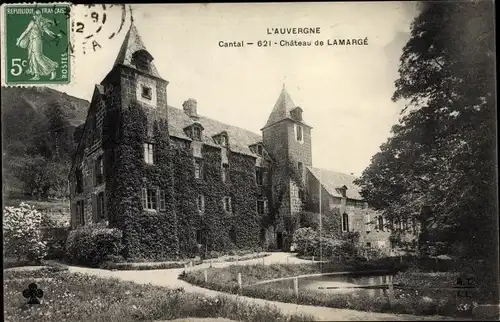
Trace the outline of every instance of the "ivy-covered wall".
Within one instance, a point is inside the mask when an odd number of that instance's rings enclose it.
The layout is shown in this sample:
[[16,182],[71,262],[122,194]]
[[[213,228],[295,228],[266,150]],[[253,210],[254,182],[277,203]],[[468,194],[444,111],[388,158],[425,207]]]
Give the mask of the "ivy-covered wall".
[[[177,233],[178,228],[173,195],[173,180],[172,153],[170,147],[167,120],[159,118],[152,121],[146,110],[139,104],[132,102],[129,107],[121,111],[121,125],[118,130],[119,138],[113,148],[113,157],[108,159],[106,170],[110,174],[106,179],[110,181],[108,185],[107,195],[110,226],[123,230],[124,258],[142,258],[161,259],[179,256],[179,245]],[[143,209],[141,197],[143,188],[152,188],[165,190],[166,196],[166,211]],[[154,156],[155,154],[154,166],[144,163],[143,146],[144,142],[153,142],[155,147]],[[152,136],[148,136],[148,125],[153,127]]]
[[[203,168],[203,175],[197,180],[194,175],[194,161],[192,152],[186,143],[178,142],[173,144],[174,150],[175,197],[177,211],[179,219],[179,240],[182,253],[188,253],[197,252],[196,230],[203,231],[206,237],[206,250],[222,251],[236,248],[245,249],[256,248],[260,246],[260,234],[262,215],[258,215],[256,208],[257,198],[261,196],[267,197],[255,183],[255,159],[256,158],[228,151],[229,175],[226,182],[222,182],[221,155],[221,149],[205,145],[202,150]],[[226,212],[223,207],[223,197],[231,197],[232,212]],[[197,206],[197,199],[199,195],[203,195],[205,200],[204,211],[200,212]],[[230,237],[230,230],[234,230],[236,239],[234,244]]]

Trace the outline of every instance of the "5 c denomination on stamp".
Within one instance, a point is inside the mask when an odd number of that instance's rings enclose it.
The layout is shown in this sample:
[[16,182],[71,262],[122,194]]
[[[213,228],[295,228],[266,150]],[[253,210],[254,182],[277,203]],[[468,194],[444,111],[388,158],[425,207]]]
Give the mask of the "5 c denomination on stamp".
[[65,84],[71,82],[71,64],[69,55],[71,28],[70,4],[57,3],[53,4],[33,3],[35,4],[8,4],[3,7],[4,11],[4,59],[5,81],[7,85],[24,84]]

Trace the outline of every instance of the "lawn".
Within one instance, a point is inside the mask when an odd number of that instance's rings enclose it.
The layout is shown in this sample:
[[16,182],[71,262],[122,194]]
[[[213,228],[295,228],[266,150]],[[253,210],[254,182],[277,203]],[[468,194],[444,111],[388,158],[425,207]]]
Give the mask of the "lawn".
[[[182,289],[170,289],[149,285],[142,285],[120,281],[116,279],[104,279],[82,274],[75,274],[59,269],[51,268],[33,271],[4,271],[4,321],[69,321],[73,322],[88,321],[97,322],[118,321],[122,322],[140,321],[168,320],[192,317],[199,318],[221,318],[240,321],[310,321],[313,317],[300,315],[284,316],[279,309],[269,306],[265,307],[231,299],[225,296],[215,297],[205,297],[200,295],[184,293]],[[43,302],[39,305],[27,306],[26,301],[21,292],[26,289],[31,280],[45,278],[45,280],[37,280],[37,285],[44,291]]]

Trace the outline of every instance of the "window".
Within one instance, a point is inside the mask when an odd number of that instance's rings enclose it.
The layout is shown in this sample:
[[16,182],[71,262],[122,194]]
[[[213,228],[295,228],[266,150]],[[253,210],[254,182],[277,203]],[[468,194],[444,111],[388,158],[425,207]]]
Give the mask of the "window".
[[237,239],[236,232],[233,228],[229,231],[229,237],[232,243],[235,244],[236,244]]
[[219,144],[222,146],[226,147],[228,144],[228,139],[226,135],[221,135],[219,139]]
[[229,164],[225,163],[223,164],[222,165],[222,181],[225,182],[229,179]]
[[76,202],[76,224],[79,225],[85,225],[84,210],[84,202],[83,200]]
[[296,141],[301,142],[303,142],[303,130],[302,126],[295,124],[295,131],[296,137]]
[[159,210],[162,211],[166,210],[166,204],[165,191],[163,190],[159,190]]
[[198,244],[204,244],[205,240],[205,233],[201,230],[197,230],[196,233],[196,240]]
[[231,198],[229,197],[224,197],[223,199],[223,203],[224,209],[226,212],[232,212]]
[[371,248],[371,242],[366,242],[366,246],[370,248]]
[[265,214],[266,210],[266,201],[264,200],[257,200],[257,212],[260,216],[261,215]]
[[302,108],[298,107],[297,107],[290,111],[290,113],[292,118],[298,121],[302,121],[302,112],[303,112]]
[[150,54],[144,50],[140,50],[133,53],[132,58],[133,63],[136,67],[137,68],[141,70],[148,71],[150,70],[150,62],[152,58]]
[[263,169],[260,167],[256,167],[255,170],[256,177],[256,181],[257,185],[263,185],[264,173]]
[[408,220],[406,217],[403,222],[403,227],[404,231],[407,231],[408,229]]
[[365,220],[366,232],[370,232],[371,230],[371,219],[369,214],[366,214],[365,216]]
[[298,196],[300,200],[303,200],[305,196],[304,191],[301,189],[299,189],[298,192]]
[[382,216],[378,216],[377,218],[378,226],[378,230],[383,231],[384,231],[384,220]]
[[105,210],[104,195],[104,194],[105,193],[101,192],[97,195],[97,220],[99,221],[106,218]]
[[142,97],[147,99],[150,100],[152,99],[152,91],[151,87],[143,85],[141,87],[142,91],[141,96],[142,94]]
[[193,126],[192,131],[192,139],[195,140],[201,141],[201,132],[202,132],[200,127],[198,126]]
[[144,159],[147,164],[153,164],[154,162],[154,160],[153,155],[154,157],[153,150],[154,152],[153,144],[149,143],[144,143]]
[[412,230],[414,234],[417,234],[418,233],[418,229],[417,222],[415,218],[412,218]]
[[203,168],[202,160],[198,159],[196,159],[194,160],[195,174],[195,178],[198,179],[202,178]]
[[205,208],[205,202],[204,195],[199,194],[197,200],[197,208],[199,212],[204,212]]
[[160,206],[159,210],[165,210],[165,194],[163,190],[161,190],[150,188],[143,188],[142,191],[142,204],[144,209],[153,210],[159,209],[158,208],[158,204],[159,202]]
[[298,162],[298,170],[300,175],[302,176],[303,174],[303,164],[302,162]]
[[83,191],[83,174],[81,169],[77,169],[76,172],[76,193],[82,193]]
[[102,183],[103,181],[103,173],[104,169],[103,164],[103,157],[101,156],[99,156],[96,161],[96,184],[98,185]]
[[342,231],[346,232],[349,231],[349,218],[348,214],[344,213],[342,216]]

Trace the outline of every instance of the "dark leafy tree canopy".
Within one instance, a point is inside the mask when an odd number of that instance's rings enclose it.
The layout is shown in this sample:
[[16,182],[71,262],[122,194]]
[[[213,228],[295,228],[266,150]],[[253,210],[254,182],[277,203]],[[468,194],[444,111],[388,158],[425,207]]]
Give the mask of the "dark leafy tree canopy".
[[494,6],[492,1],[468,2],[442,2],[424,3],[421,11],[412,24],[411,37],[403,49],[393,101],[404,99],[409,102],[404,110],[399,123],[392,128],[392,137],[381,146],[381,151],[373,156],[370,166],[364,172],[358,183],[362,188],[362,195],[376,208],[383,211],[388,218],[404,218],[419,217],[424,206],[431,209],[428,219],[450,242],[461,241],[469,245],[474,254],[479,254],[484,247],[491,243],[496,225],[495,218],[498,214],[496,202],[496,155],[495,151],[496,119],[495,103]]

